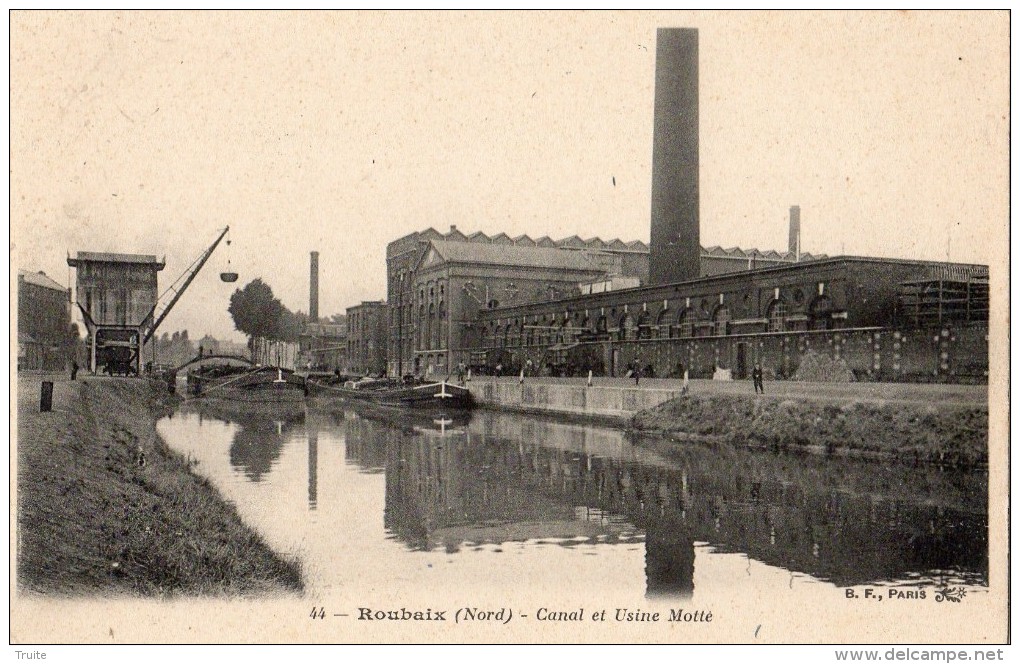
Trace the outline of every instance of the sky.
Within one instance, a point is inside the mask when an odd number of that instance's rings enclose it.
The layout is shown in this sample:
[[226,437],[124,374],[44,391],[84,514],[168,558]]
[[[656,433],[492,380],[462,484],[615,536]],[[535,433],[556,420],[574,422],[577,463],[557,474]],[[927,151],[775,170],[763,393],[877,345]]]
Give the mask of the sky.
[[[693,27],[699,29],[701,242],[706,246],[784,249],[790,205],[801,206],[803,251],[982,263],[1002,267],[1008,258],[1008,14],[1004,12],[790,12],[486,12],[339,12],[13,12],[11,19],[11,263],[73,285],[67,253],[101,251],[166,255],[160,290],[175,280],[229,224],[231,245],[219,248],[159,330],[242,340],[226,311],[231,292],[260,276],[291,310],[308,311],[309,251],[320,251],[320,315],[328,316],[364,300],[385,299],[385,244],[425,227],[517,235],[649,240],[656,27]],[[228,262],[241,276],[235,285],[218,280]]]

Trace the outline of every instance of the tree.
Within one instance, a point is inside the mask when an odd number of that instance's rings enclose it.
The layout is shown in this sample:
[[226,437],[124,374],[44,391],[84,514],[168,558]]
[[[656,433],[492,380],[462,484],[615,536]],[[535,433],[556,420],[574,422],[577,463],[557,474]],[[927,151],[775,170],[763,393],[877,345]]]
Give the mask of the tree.
[[281,318],[280,335],[280,340],[291,342],[297,342],[300,336],[309,320],[308,315],[302,312],[291,312],[285,308]]
[[236,329],[246,334],[252,339],[259,337],[272,340],[280,340],[285,315],[290,313],[274,295],[271,288],[258,277],[241,289],[237,289],[231,297],[228,311],[232,316]]

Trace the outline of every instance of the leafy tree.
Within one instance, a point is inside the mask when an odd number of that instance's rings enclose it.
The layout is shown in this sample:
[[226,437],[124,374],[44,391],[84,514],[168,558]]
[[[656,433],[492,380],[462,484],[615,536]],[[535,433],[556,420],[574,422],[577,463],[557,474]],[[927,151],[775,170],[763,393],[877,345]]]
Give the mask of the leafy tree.
[[261,337],[266,339],[277,340],[281,339],[285,313],[289,314],[281,301],[274,296],[271,288],[260,279],[256,278],[242,289],[237,289],[231,297],[228,311],[231,315],[236,329],[249,336],[249,346],[252,339]]
[[280,340],[290,342],[297,342],[301,333],[309,320],[308,315],[301,311],[293,312],[285,309],[281,319]]

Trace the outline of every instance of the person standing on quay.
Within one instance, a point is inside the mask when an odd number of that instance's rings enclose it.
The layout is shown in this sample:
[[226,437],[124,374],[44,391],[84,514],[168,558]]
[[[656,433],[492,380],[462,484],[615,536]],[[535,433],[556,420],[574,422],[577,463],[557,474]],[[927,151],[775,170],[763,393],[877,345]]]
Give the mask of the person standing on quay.
[[70,377],[71,381],[75,381],[77,374],[79,370],[79,366],[76,360],[72,360],[71,366]]
[[759,362],[757,363],[752,372],[752,377],[756,394],[760,393],[764,394],[763,379],[763,371]]

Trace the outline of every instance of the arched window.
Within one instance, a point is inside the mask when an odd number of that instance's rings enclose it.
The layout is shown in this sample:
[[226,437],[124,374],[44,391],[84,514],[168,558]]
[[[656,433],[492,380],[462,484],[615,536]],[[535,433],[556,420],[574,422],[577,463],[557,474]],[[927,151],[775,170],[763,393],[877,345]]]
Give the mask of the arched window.
[[728,335],[729,331],[729,313],[728,308],[724,305],[718,305],[715,310],[712,317],[713,325],[713,333],[718,336]]
[[693,313],[689,308],[678,311],[676,327],[676,336],[680,338],[688,338],[693,336]]
[[507,347],[511,345],[512,337],[512,325],[508,323],[504,331],[502,342],[502,347]]
[[768,328],[768,332],[783,332],[785,329],[785,321],[787,314],[787,310],[785,302],[781,299],[777,299],[772,301],[767,310]]
[[424,335],[427,319],[425,305],[421,304],[419,307],[419,315],[415,329],[415,347],[420,350],[424,349],[425,341],[425,333]]
[[670,313],[668,309],[664,309],[657,315],[656,323],[653,329],[653,338],[669,338],[669,327],[668,314]]
[[431,350],[435,348],[435,335],[437,331],[435,316],[435,304],[429,304],[428,311],[428,316],[426,324],[426,348]]
[[650,321],[650,315],[647,311],[643,311],[639,316],[637,322],[637,338],[642,339],[648,339],[652,337],[652,333]]
[[438,311],[439,327],[438,332],[439,336],[438,343],[439,348],[444,349],[447,347],[448,331],[448,327],[449,323],[447,317],[447,313],[445,303],[440,299]]
[[621,318],[619,324],[619,339],[622,340],[634,339],[636,335],[637,326],[632,316],[626,313]]

